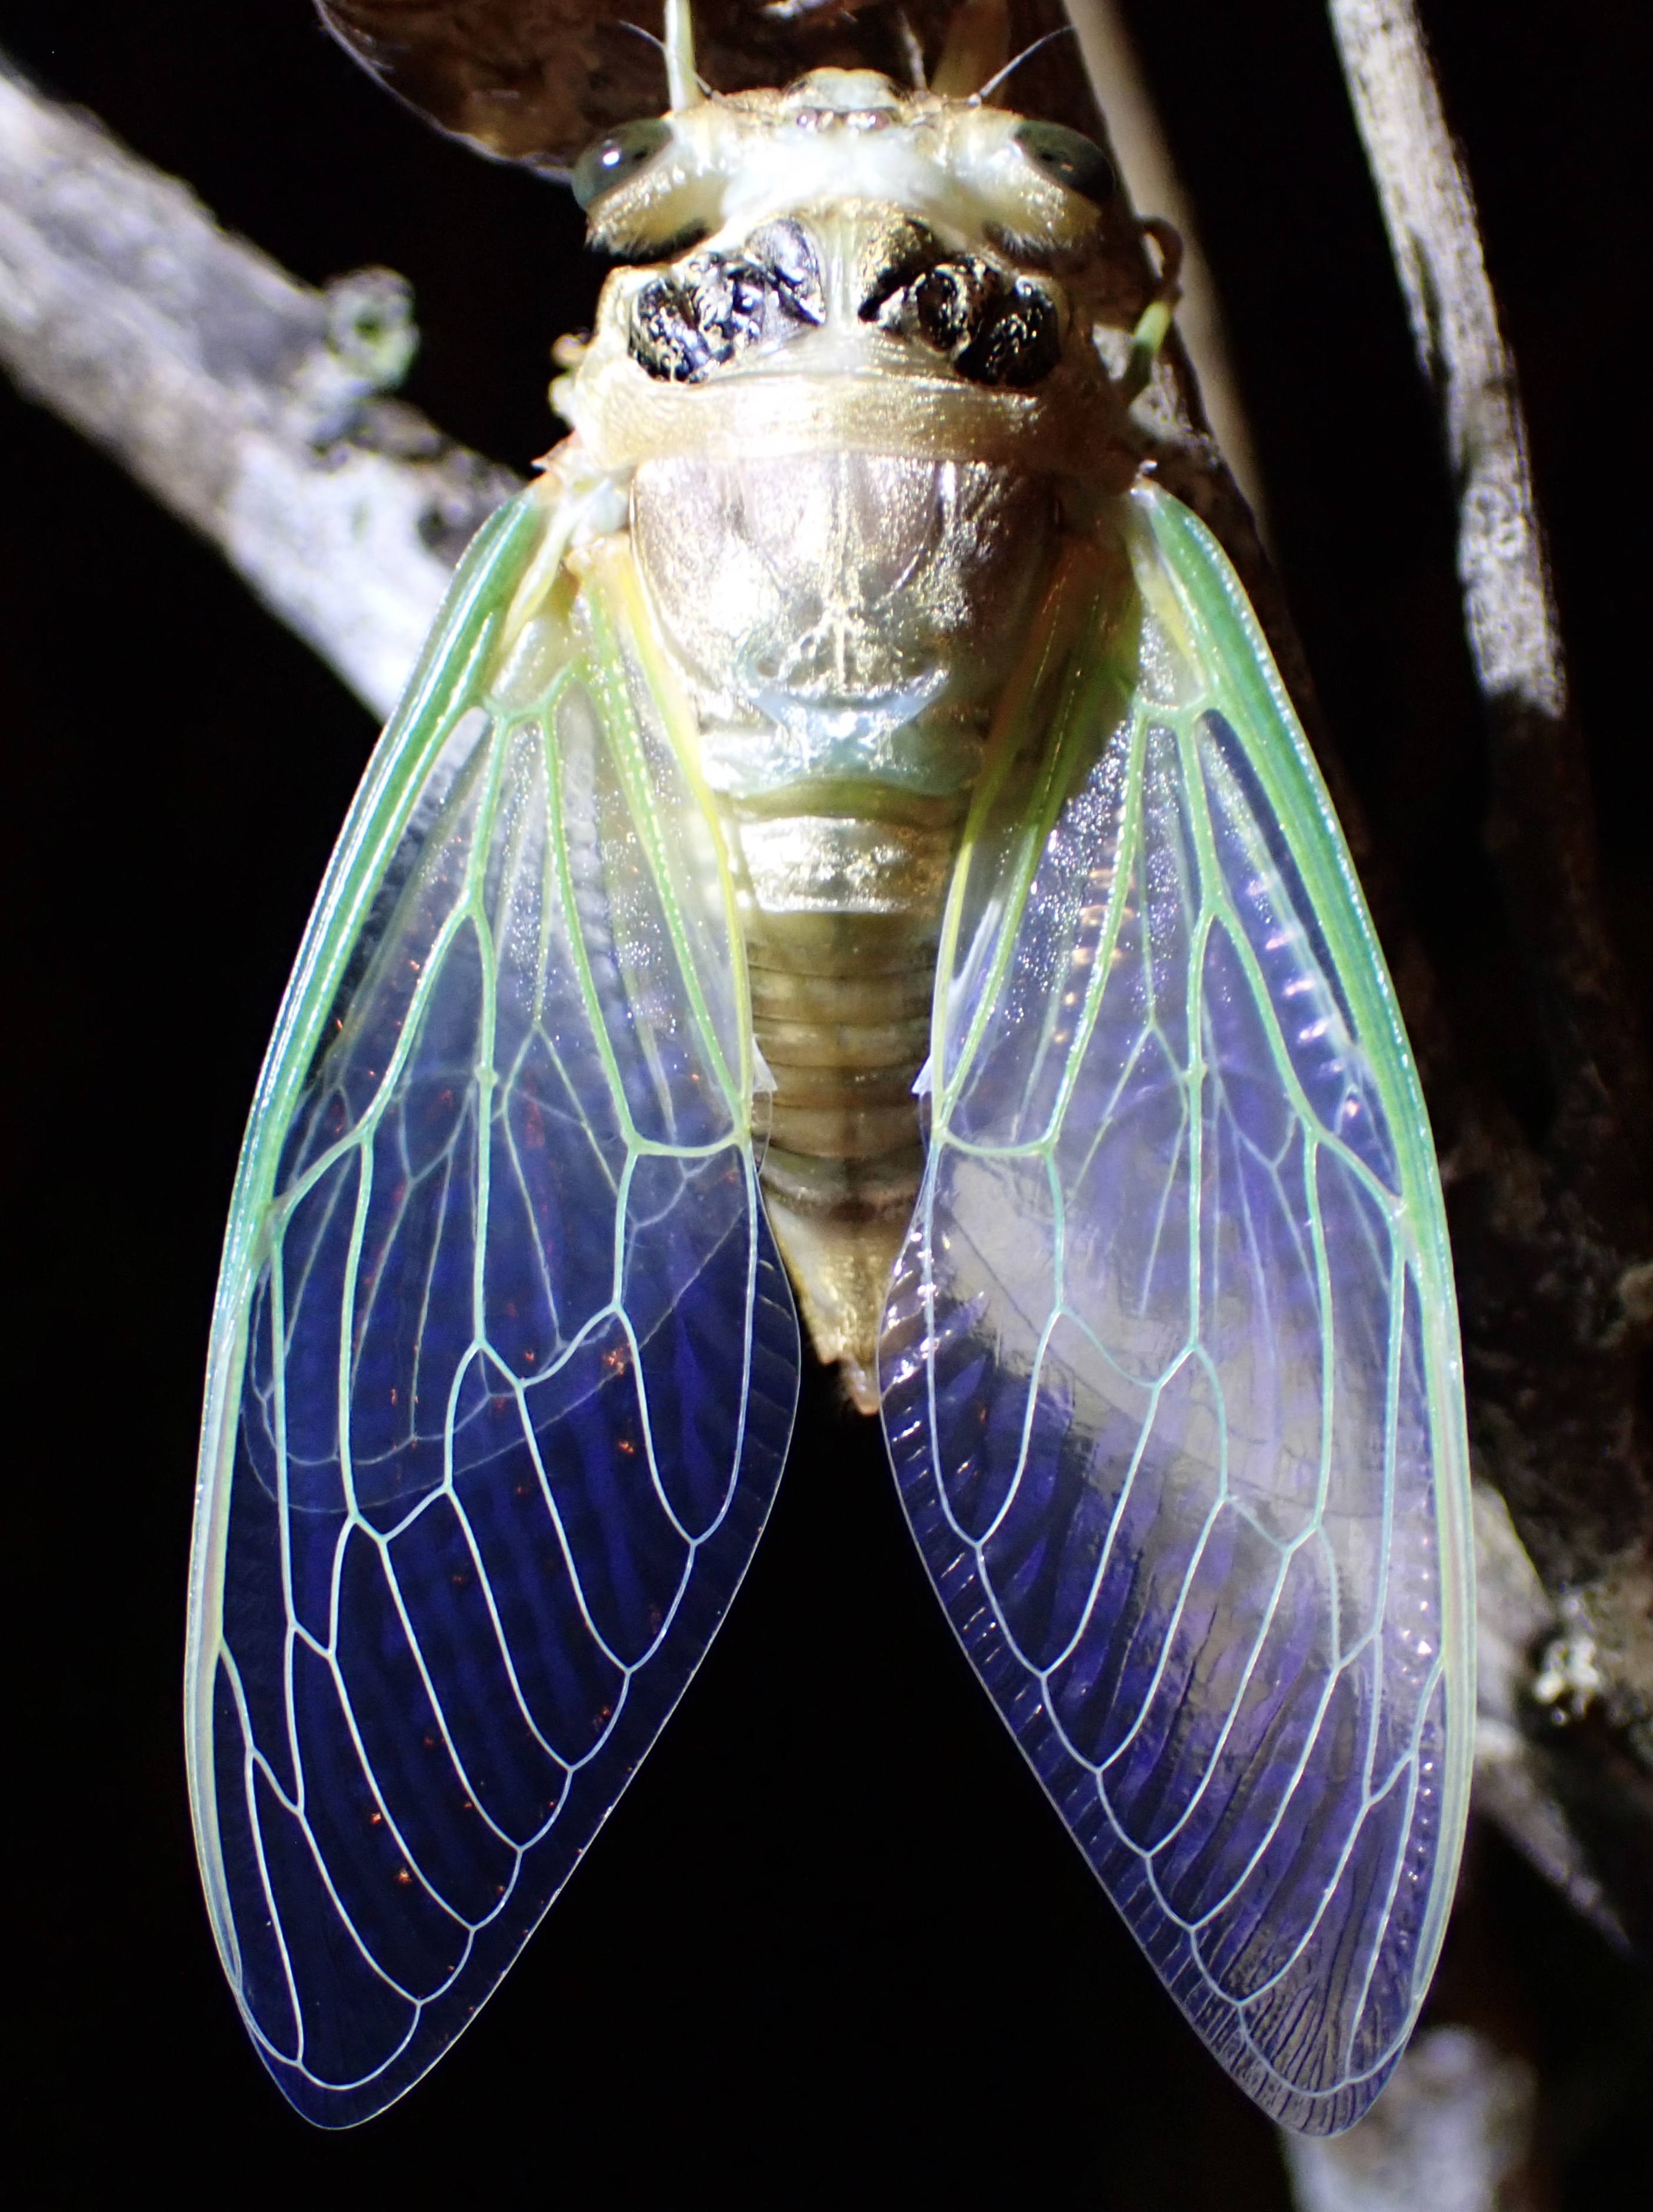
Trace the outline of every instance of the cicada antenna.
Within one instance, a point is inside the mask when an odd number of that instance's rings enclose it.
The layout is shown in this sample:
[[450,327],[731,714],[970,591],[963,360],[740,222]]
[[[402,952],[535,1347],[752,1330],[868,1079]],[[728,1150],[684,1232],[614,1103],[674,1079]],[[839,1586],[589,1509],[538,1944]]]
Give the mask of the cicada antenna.
[[949,22],[944,50],[931,82],[932,88],[953,99],[986,101],[1015,70],[1054,39],[1073,33],[1071,23],[1046,33],[1007,59],[1010,33],[1008,0],[963,0]]
[[[671,52],[665,40],[653,32],[627,19],[620,19],[617,24],[618,28],[630,32],[647,43],[659,54],[670,70]],[[711,88],[705,79],[696,72],[694,81],[701,100],[710,96]],[[668,93],[669,106],[675,108],[679,103],[672,100]]]
[[670,110],[675,113],[701,103],[705,95],[696,66],[693,28],[690,0],[665,0],[663,51],[666,66]]
[[1073,25],[1065,25],[1042,35],[1010,60],[981,88],[975,97],[984,104],[1005,81],[1042,48],[1056,40],[1065,36],[1077,36],[1077,30]]
[[932,90],[951,99],[963,100],[980,94],[981,85],[1004,67],[1009,49],[1010,28],[1007,0],[962,0],[948,23],[943,52],[930,80]]

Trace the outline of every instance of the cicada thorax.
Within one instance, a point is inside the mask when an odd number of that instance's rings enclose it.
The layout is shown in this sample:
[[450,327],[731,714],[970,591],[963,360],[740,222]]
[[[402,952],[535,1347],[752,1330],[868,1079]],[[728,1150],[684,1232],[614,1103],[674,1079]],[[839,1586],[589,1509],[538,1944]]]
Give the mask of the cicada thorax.
[[1131,473],[1118,396],[1093,340],[1101,177],[1010,114],[895,88],[866,73],[823,71],[782,93],[709,101],[637,136],[637,173],[598,198],[593,228],[611,244],[668,257],[611,278],[593,343],[557,397],[590,465],[629,484],[629,529],[653,619],[695,708],[702,775],[719,814],[744,934],[760,1069],[773,1084],[763,1176],[773,1224],[816,1346],[870,1412],[880,1313],[923,1170],[917,1079],[929,1054],[938,939],[966,819],[997,707],[1066,536]]
[[757,1045],[774,1085],[763,1175],[772,1219],[823,1357],[848,1362],[853,1386],[869,1373],[884,1292],[918,1188],[923,1159],[914,1083],[927,1055],[936,950],[944,908],[995,697],[1051,556],[1056,520],[1050,484],[1001,463],[833,450],[776,455],[662,458],[639,467],[631,497],[634,544],[661,623],[699,695],[702,770],[715,797],[738,891]]

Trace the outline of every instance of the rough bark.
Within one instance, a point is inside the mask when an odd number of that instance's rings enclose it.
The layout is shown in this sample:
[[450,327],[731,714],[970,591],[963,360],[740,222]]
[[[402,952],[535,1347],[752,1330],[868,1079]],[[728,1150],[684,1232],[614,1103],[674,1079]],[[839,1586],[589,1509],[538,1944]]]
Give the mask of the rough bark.
[[[1642,1389],[1653,1314],[1653,1097],[1646,1049],[1601,894],[1588,760],[1570,689],[1516,368],[1504,338],[1470,188],[1412,0],[1329,0],[1332,24],[1378,194],[1422,371],[1434,397],[1458,513],[1457,560],[1467,635],[1483,705],[1492,799],[1485,829],[1537,1018],[1552,1097],[1546,1127],[1529,1133],[1505,1101],[1462,1084],[1456,1101],[1432,1100],[1457,1122],[1446,1171],[1474,1443],[1559,1617],[1543,1664],[1516,1709],[1541,1791],[1572,1825],[1619,1918],[1641,1948],[1653,1939],[1653,1479]],[[1541,1864],[1545,1846],[1504,1801],[1504,1819]]]
[[378,714],[387,714],[398,696],[460,549],[515,478],[454,445],[410,407],[378,396],[400,380],[416,343],[407,285],[387,270],[362,270],[319,291],[301,284],[246,242],[223,234],[185,185],[137,161],[89,118],[38,97],[18,75],[0,66],[0,356],[20,386],[107,450],[163,503],[218,547],[276,616],[301,636]]

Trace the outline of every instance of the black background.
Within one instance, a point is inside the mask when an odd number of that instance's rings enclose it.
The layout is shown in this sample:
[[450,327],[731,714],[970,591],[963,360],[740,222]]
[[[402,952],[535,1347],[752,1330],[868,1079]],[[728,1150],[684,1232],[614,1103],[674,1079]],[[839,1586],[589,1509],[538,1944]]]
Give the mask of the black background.
[[[0,389],[8,1007],[17,1376],[7,1392],[11,1832],[25,1856],[6,1893],[7,2011],[28,2082],[6,2158],[28,2202],[434,2203],[453,2197],[586,2205],[859,2203],[1281,2207],[1286,2193],[1271,2131],[1204,2058],[1092,1884],[954,1649],[901,1524],[876,1435],[812,1376],[772,1528],[724,1636],[598,1847],[477,2026],[402,2107],[351,2136],[323,2137],[290,2115],[241,2036],[199,1905],[183,1786],[178,1692],[195,1424],[217,1247],[247,1099],[310,899],[374,734],[367,715],[221,565],[70,431]],[[1442,969],[1455,1023],[1525,1112],[1542,1116],[1544,1085],[1478,834],[1483,793],[1450,569],[1450,505],[1319,0],[1135,0],[1128,11],[1206,232],[1267,478],[1276,544],[1335,729]],[[2,0],[0,43],[306,280],[382,262],[413,279],[425,342],[408,393],[453,434],[522,470],[554,435],[544,395],[551,337],[589,321],[599,279],[567,194],[443,143],[357,73],[295,0]],[[1645,354],[1647,10],[1640,0],[1432,0],[1426,5],[1524,374],[1620,931],[1643,987],[1653,965],[1650,858]],[[1441,1990],[1441,2016],[1480,2019],[1541,2066],[1545,2158],[1558,2203],[1640,2206],[1653,2186],[1648,1990],[1492,1838],[1482,1840]]]

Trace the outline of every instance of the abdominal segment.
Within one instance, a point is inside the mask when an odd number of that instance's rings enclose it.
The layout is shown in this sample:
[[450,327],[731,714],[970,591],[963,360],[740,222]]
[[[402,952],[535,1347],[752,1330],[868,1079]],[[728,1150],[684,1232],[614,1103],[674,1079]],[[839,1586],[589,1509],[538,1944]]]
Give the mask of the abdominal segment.
[[720,814],[745,940],[756,1042],[773,1082],[763,1179],[773,1225],[818,1356],[842,1363],[848,1388],[863,1411],[876,1410],[875,1349],[886,1288],[919,1187],[924,1152],[914,1083],[927,1057],[937,943],[951,876],[996,696],[1023,645],[1029,611],[1048,569],[1056,526],[1048,485],[986,463],[837,452],[729,459],[673,459],[644,463],[633,482],[632,527],[639,568],[700,716],[702,769]]
[[[751,890],[742,901],[756,1040],[774,1082],[763,1180],[774,1228],[819,1356],[842,1362],[851,1393],[866,1411],[877,1405],[873,1369],[878,1325],[890,1272],[910,1218],[923,1164],[915,1079],[927,1056],[936,944],[964,801],[930,800],[925,820],[891,821],[873,812],[890,793],[872,784],[819,795],[817,804],[860,807],[858,815],[813,813],[754,820],[732,805],[726,817]],[[792,855],[783,878],[767,865],[778,843]]]

